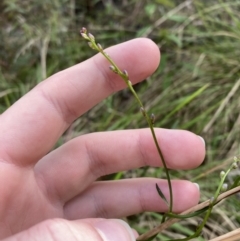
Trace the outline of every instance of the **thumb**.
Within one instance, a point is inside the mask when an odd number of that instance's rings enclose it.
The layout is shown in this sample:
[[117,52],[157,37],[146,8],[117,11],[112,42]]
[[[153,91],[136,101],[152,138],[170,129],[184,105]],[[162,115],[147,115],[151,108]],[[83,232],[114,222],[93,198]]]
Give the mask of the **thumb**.
[[51,219],[40,223],[28,229],[8,238],[2,241],[17,241],[21,240],[28,241],[64,241],[69,240],[84,241],[88,240],[89,241],[136,241],[137,233],[133,231],[127,223],[121,220],[113,219],[87,219],[74,221],[70,221],[62,219]]

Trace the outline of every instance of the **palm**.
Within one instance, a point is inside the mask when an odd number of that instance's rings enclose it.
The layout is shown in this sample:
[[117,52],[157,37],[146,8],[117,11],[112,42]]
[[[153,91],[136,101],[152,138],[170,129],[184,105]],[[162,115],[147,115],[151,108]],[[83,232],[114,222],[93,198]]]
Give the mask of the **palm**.
[[44,189],[35,177],[33,170],[22,169],[18,167],[9,164],[1,163],[1,169],[4,170],[5,169],[4,175],[5,176],[1,175],[1,197],[5,197],[1,199],[1,210],[0,208],[1,221],[0,230],[1,238],[5,237],[23,230],[41,221],[55,217],[63,217],[63,210],[61,206],[56,203],[50,201],[45,192]]
[[[151,211],[163,211],[167,209],[158,196],[154,186],[157,181],[167,196],[167,184],[164,180],[148,179],[134,179],[115,182],[94,182],[99,177],[106,174],[140,167],[146,165],[159,166],[160,162],[154,143],[148,130],[135,130],[100,133],[95,133],[78,137],[49,153],[58,139],[74,120],[110,94],[124,87],[124,82],[108,70],[108,66],[101,56],[97,55],[91,59],[57,74],[40,84],[0,116],[0,188],[1,192],[0,205],[1,224],[0,228],[1,238],[5,237],[25,229],[41,221],[57,217],[72,219],[103,217],[107,218],[124,216],[147,210]],[[199,138],[189,132],[164,130],[157,130],[157,135],[168,165],[172,168],[191,168],[197,166],[202,160],[204,156],[204,147]],[[158,49],[151,41],[144,39],[138,39],[109,49],[108,53],[125,69],[131,69],[130,75],[134,83],[145,78],[155,70],[158,64],[159,56]],[[199,193],[196,187],[189,182],[177,181],[172,184],[176,201],[173,209],[180,211],[198,202]],[[187,199],[180,193],[187,188],[189,192]],[[137,66],[142,66],[141,70]]]

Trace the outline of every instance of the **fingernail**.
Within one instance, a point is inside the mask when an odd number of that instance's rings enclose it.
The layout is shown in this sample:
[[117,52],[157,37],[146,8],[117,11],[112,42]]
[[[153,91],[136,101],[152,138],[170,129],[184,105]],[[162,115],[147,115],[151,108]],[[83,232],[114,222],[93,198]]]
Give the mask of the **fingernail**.
[[205,147],[205,140],[202,138],[204,137],[198,136],[202,141]]
[[200,189],[199,184],[197,183],[192,183],[195,184],[197,187],[199,191]]
[[136,241],[135,236],[132,230],[128,224],[122,220],[114,219],[111,219],[107,220],[103,220],[98,222],[94,224],[94,226],[99,234],[103,240],[104,241]]

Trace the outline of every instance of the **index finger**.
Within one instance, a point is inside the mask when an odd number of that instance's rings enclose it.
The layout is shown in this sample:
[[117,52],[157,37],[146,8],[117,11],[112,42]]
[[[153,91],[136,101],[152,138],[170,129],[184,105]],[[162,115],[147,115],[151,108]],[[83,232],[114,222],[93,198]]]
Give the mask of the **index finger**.
[[[54,75],[41,83],[0,116],[0,144],[0,157],[6,161],[14,163],[21,166],[33,165],[50,150],[58,139],[67,128],[75,119],[112,93],[124,88],[125,84],[121,78],[108,69],[109,64],[99,53],[96,56],[82,63],[60,72]],[[136,83],[148,77],[158,66],[160,57],[158,47],[149,39],[140,38],[117,45],[106,50],[106,51],[118,64],[120,68],[128,70],[132,82]]]

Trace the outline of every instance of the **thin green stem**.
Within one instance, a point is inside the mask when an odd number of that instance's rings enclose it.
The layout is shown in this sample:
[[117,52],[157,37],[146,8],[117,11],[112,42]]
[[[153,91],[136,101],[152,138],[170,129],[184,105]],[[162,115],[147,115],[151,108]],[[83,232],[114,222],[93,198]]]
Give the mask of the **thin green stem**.
[[181,239],[176,239],[173,241],[187,241],[194,238],[198,237],[201,234],[202,230],[206,223],[211,213],[214,206],[217,202],[217,199],[220,194],[222,188],[225,180],[230,171],[236,167],[238,161],[240,160],[235,160],[232,165],[231,165],[227,171],[222,173],[220,182],[216,191],[213,198],[212,198],[211,202],[209,206],[202,222],[198,227],[195,233],[192,235],[188,237]]
[[107,60],[113,65],[116,70],[116,71],[123,79],[134,96],[137,101],[139,105],[139,106],[143,108],[145,112],[145,114],[144,116],[146,120],[151,131],[152,136],[159,155],[161,159],[166,173],[169,189],[170,196],[169,207],[169,212],[172,212],[173,204],[173,198],[171,181],[169,171],[167,167],[166,162],[164,158],[163,154],[159,145],[157,139],[151,120],[148,114],[145,110],[144,106],[136,92],[133,87],[128,77],[128,76],[123,73],[109,56],[102,50],[97,49],[99,50],[98,51],[102,53]]
[[158,143],[157,139],[151,119],[145,109],[139,97],[134,89],[130,80],[126,72],[120,70],[113,60],[110,57],[103,49],[100,44],[96,44],[94,36],[90,34],[87,35],[87,30],[83,29],[81,33],[81,34],[85,39],[89,41],[89,46],[94,49],[101,53],[109,62],[111,65],[111,69],[122,78],[134,96],[142,110],[143,110],[143,115],[145,118],[151,131],[152,136],[159,155],[162,161],[165,172],[166,173],[169,190],[169,194],[170,198],[169,203],[169,213],[172,213],[173,205],[173,194],[172,189],[171,180],[168,168],[167,167],[166,162],[160,147]]
[[166,216],[172,218],[185,219],[189,218],[194,217],[201,214],[202,213],[208,210],[208,207],[206,207],[202,209],[195,212],[183,215],[180,214],[168,213],[165,214]]

